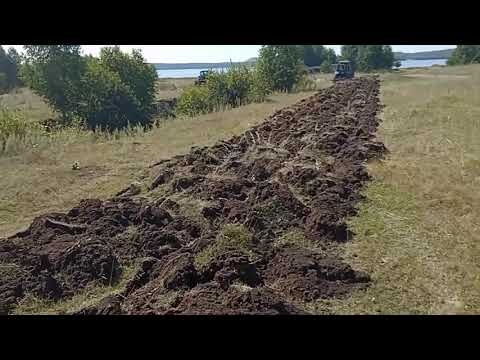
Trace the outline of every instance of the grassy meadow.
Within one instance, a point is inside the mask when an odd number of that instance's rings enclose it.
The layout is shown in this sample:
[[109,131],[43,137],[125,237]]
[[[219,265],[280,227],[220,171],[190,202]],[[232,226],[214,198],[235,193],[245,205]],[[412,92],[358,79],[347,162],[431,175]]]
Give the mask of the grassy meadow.
[[320,302],[311,307],[320,313],[355,314],[480,314],[480,196],[480,64],[455,67],[434,67],[426,69],[403,70],[398,73],[382,75],[382,101],[386,106],[378,136],[384,141],[391,153],[385,161],[370,164],[369,169],[375,179],[366,190],[367,201],[360,205],[360,215],[350,220],[351,229],[356,233],[355,240],[346,245],[346,260],[356,268],[371,273],[374,283],[368,291],[358,293],[346,300]]

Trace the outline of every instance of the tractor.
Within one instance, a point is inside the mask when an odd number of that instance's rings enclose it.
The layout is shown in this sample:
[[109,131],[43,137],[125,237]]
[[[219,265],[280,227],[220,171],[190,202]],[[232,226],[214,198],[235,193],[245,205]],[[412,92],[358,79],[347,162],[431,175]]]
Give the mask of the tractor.
[[346,79],[350,79],[354,77],[354,72],[353,67],[350,61],[339,61],[335,66],[335,73],[334,80],[332,81],[336,81]]
[[202,85],[206,84],[209,73],[210,75],[210,70],[202,70],[204,71],[200,71],[200,74],[195,82],[195,85]]

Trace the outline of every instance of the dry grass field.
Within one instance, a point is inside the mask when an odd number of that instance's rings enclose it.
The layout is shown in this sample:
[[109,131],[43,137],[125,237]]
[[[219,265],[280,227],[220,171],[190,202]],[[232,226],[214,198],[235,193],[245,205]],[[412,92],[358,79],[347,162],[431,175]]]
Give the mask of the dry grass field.
[[470,66],[404,70],[397,74],[383,75],[382,100],[386,106],[379,135],[391,153],[384,162],[370,164],[370,172],[375,178],[366,191],[367,201],[360,206],[360,216],[351,219],[351,226],[356,235],[355,240],[346,246],[346,258],[354,267],[371,273],[375,284],[367,291],[357,294],[345,301],[318,302],[316,310],[321,313],[362,314],[480,314],[480,191],[480,65]]

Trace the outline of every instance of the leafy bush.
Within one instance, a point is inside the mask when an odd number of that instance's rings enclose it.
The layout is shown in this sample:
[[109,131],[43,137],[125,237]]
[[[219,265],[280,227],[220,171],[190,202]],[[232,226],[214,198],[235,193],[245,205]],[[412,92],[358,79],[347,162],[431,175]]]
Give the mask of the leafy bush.
[[221,73],[213,72],[208,78],[207,86],[210,98],[216,111],[228,107],[235,107],[244,105],[251,102],[259,102],[264,101],[268,92],[266,85],[262,81],[255,69],[249,68],[245,66],[233,66],[225,73]]
[[8,81],[6,73],[0,72],[0,95],[8,90]]
[[448,60],[446,65],[458,65],[465,64],[480,63],[480,45],[457,45],[456,49],[453,52],[452,56]]
[[343,45],[341,49],[341,55],[344,60],[350,60],[352,63],[355,70],[367,72],[375,70],[380,70],[384,69],[388,70],[392,69],[394,62],[394,55],[390,45]]
[[327,72],[325,73],[333,72],[333,68],[332,66],[336,61],[336,55],[334,50],[326,47],[322,45],[299,45],[303,55],[303,61],[306,66],[310,67],[317,66],[321,66],[321,72]]
[[6,148],[7,140],[12,137],[14,137],[19,140],[23,140],[27,134],[29,129],[29,125],[22,114],[18,111],[14,111],[0,106],[0,153],[4,152]]
[[325,60],[320,67],[320,72],[325,73],[333,73],[334,71],[334,62],[330,62],[330,60]]
[[81,49],[79,45],[25,45],[25,63],[21,69],[21,76],[23,81],[35,92],[46,100],[48,104],[56,110],[66,119],[73,117],[75,115],[78,105],[78,97],[82,76],[84,75],[86,67],[86,59],[80,55]]
[[275,91],[290,92],[294,86],[303,76],[303,56],[302,51],[297,45],[262,45],[257,63],[257,69],[261,77],[266,84],[268,84],[268,89]]
[[260,102],[264,101],[268,93],[267,87],[254,69],[243,66],[233,66],[226,72],[211,72],[208,76],[206,86],[193,86],[185,89],[180,98],[177,107],[177,112],[182,115],[193,116],[210,112],[223,110],[240,106],[253,102]]
[[131,55],[122,52],[119,47],[101,48],[100,60],[102,65],[111,71],[117,73],[122,83],[128,86],[138,102],[138,110],[148,118],[154,111],[155,91],[155,83],[158,78],[158,76],[154,66],[147,64],[140,51],[134,49]]
[[18,76],[18,66],[17,61],[19,60],[18,55],[13,48],[9,49],[7,54],[1,45],[0,48],[0,94],[7,92],[11,89],[19,85]]
[[98,59],[90,56],[81,56],[79,45],[26,45],[26,60],[22,70],[22,77],[27,85],[43,98],[69,122],[76,118],[80,119],[91,129],[99,128],[109,130],[125,128],[130,125],[150,126],[154,109],[156,72],[153,66],[146,63],[140,51],[134,50],[131,54],[123,53],[119,47],[103,48]]
[[315,81],[307,75],[305,75],[297,82],[292,90],[296,92],[303,91],[313,91],[317,89],[317,85]]
[[213,107],[209,98],[209,91],[207,87],[196,86],[192,86],[185,89],[179,99],[177,105],[177,112],[180,114],[190,116],[194,116],[207,113],[213,111]]
[[146,117],[142,114],[139,102],[135,97],[132,90],[121,80],[119,74],[105,67],[99,60],[93,58],[88,61],[87,68],[82,80],[81,87],[77,95],[79,100],[75,113],[91,129],[99,128],[103,130],[109,130],[125,128],[130,124],[134,125],[142,121]]

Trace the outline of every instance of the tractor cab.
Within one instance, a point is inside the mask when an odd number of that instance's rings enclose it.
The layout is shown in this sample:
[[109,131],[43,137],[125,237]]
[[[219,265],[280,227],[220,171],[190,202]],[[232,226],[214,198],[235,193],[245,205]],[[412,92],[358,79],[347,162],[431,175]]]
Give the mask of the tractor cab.
[[335,66],[335,75],[334,80],[345,79],[349,79],[354,77],[354,72],[353,67],[350,61],[339,61]]
[[202,70],[199,75],[196,81],[195,82],[196,85],[201,85],[206,83],[208,75],[209,75],[211,71],[209,70]]

